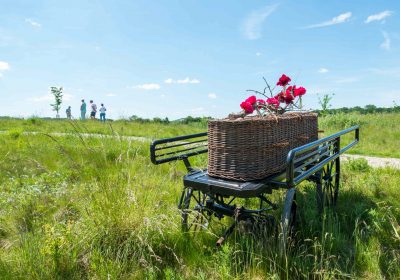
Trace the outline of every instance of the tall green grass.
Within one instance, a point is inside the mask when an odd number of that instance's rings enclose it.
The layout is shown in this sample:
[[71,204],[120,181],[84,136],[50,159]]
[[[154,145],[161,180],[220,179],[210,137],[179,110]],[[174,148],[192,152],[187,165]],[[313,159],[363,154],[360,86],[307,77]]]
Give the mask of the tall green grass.
[[[342,183],[337,210],[325,212],[322,218],[317,214],[315,187],[311,182],[298,186],[299,214],[296,233],[287,253],[282,257],[279,253],[276,238],[263,232],[238,230],[221,249],[216,249],[214,245],[221,228],[209,229],[195,235],[182,233],[180,223],[180,214],[176,207],[182,188],[183,165],[176,163],[154,166],[149,162],[148,144],[108,138],[55,137],[50,135],[26,135],[16,132],[0,135],[0,278],[5,279],[295,279],[382,278],[395,279],[400,277],[400,191],[400,171],[391,169],[371,169],[364,162],[352,161],[343,167]],[[205,157],[196,160],[194,165],[205,166]],[[284,194],[276,191],[274,199],[280,201]]]
[[[384,157],[389,157],[400,158],[400,114],[396,113],[369,114],[363,115],[354,113],[350,114],[340,113],[342,114],[328,115],[319,119],[319,125],[321,129],[325,130],[325,135],[328,135],[340,130],[356,125],[360,125],[360,137],[361,141],[359,144],[349,151],[348,153]],[[344,140],[351,141],[348,137]]]

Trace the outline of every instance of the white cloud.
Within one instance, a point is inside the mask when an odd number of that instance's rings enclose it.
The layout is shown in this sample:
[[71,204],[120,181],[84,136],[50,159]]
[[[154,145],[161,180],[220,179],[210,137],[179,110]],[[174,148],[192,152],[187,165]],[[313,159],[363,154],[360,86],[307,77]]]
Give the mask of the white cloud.
[[129,88],[133,88],[145,90],[158,90],[160,89],[160,85],[156,83],[151,83],[147,84],[137,85]]
[[167,84],[171,84],[175,83],[180,84],[197,84],[201,82],[197,79],[191,79],[188,77],[184,78],[186,79],[174,80],[171,78],[166,79],[164,82]]
[[[28,101],[31,101],[39,103],[40,102],[45,102],[54,101],[54,96],[51,94],[47,94],[42,96],[36,97],[34,97],[28,98]],[[63,101],[70,101],[73,97],[73,95],[69,94],[63,94]]]
[[3,73],[0,73],[0,77],[1,79],[3,75],[1,74]]
[[181,80],[177,80],[177,83],[180,84],[197,84],[201,82],[197,79],[191,79],[187,77],[187,78]]
[[382,34],[384,38],[384,41],[381,43],[380,48],[382,48],[384,50],[389,51],[391,47],[391,40],[388,33],[384,31],[382,31]]
[[117,95],[113,93],[109,93],[105,95],[108,97],[114,97]]
[[366,20],[365,19],[365,23],[369,23],[375,21],[381,21],[388,17],[392,15],[394,13],[391,11],[387,10],[380,13],[368,16]]
[[327,73],[330,71],[326,68],[320,68],[318,71],[318,73],[323,73],[321,74]]
[[209,93],[208,96],[210,99],[216,99],[217,97],[218,96],[214,93]]
[[41,24],[29,18],[25,19],[25,22],[30,24],[32,26],[36,28],[40,28],[41,26]]
[[311,25],[304,27],[305,29],[314,28],[324,27],[334,25],[343,23],[347,22],[351,18],[352,14],[351,12],[346,12],[335,17],[330,20],[320,23]]
[[259,51],[258,53],[257,51],[256,56],[261,56],[262,55]]
[[5,71],[10,69],[9,63],[2,61],[0,61],[0,71]]
[[247,39],[252,40],[259,39],[262,35],[262,26],[264,22],[267,18],[270,15],[277,9],[278,5],[279,4],[273,4],[275,5],[270,5],[256,11],[254,11],[249,15],[247,17],[242,24],[241,29],[243,34]]

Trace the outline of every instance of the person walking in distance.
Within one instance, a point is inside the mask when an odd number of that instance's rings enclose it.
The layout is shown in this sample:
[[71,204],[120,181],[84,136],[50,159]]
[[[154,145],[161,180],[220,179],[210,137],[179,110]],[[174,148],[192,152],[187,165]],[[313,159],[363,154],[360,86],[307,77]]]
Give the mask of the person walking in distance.
[[86,116],[86,104],[84,100],[85,99],[82,99],[82,103],[80,108],[81,114],[81,120],[85,120]]
[[105,108],[103,103],[102,102],[101,107],[99,110],[100,114],[100,121],[101,121],[105,122],[106,120],[105,115],[106,117],[106,108]]
[[90,100],[91,112],[90,116],[92,120],[96,119],[97,107],[95,103],[94,104],[93,100]]
[[72,118],[71,113],[71,106],[69,106],[66,110],[67,119],[71,119]]

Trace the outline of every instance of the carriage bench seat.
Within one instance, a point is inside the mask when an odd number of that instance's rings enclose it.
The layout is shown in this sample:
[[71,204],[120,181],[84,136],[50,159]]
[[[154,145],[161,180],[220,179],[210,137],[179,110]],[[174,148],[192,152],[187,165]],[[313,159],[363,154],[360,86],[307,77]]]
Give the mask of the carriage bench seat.
[[281,187],[285,187],[286,183],[282,182],[282,179],[285,178],[285,172],[272,175],[260,180],[248,181],[244,182],[233,180],[217,178],[209,176],[207,170],[196,170],[189,173],[183,177],[184,186],[207,193],[225,196],[232,196],[244,198],[255,197],[264,193],[272,193],[272,190]]

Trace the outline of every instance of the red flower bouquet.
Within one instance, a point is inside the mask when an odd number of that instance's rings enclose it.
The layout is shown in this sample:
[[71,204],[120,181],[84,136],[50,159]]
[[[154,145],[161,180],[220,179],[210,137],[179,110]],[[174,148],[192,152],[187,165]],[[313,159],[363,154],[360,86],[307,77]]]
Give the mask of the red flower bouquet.
[[[306,89],[303,87],[298,87],[295,85],[289,85],[291,78],[283,74],[275,85],[279,86],[278,92],[274,94],[275,87],[271,89],[271,87],[265,79],[264,80],[267,86],[265,87],[263,92],[252,90],[248,90],[256,93],[266,97],[266,100],[262,99],[257,99],[256,96],[251,96],[241,103],[240,106],[243,110],[241,114],[242,116],[251,114],[256,111],[259,116],[264,116],[270,114],[282,114],[287,111],[302,110],[302,96],[306,93]],[[268,89],[270,96],[267,95],[267,89]]]

